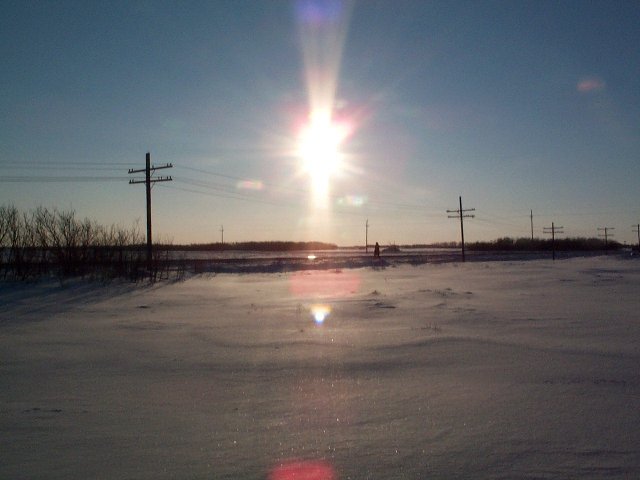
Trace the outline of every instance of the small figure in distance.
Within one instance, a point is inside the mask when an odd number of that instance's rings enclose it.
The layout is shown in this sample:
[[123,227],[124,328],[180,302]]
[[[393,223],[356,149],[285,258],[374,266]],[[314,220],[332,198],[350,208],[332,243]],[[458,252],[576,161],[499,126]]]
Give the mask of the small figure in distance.
[[379,258],[380,256],[380,248],[378,242],[375,243],[374,252],[374,256],[375,258]]

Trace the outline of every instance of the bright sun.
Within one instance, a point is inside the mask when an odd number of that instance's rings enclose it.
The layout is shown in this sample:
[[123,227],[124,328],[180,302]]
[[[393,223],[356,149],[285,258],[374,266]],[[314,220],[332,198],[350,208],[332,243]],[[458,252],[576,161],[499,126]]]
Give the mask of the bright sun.
[[340,151],[340,146],[346,136],[345,129],[337,124],[333,123],[329,112],[314,112],[311,116],[310,121],[301,132],[299,143],[299,154],[302,161],[303,170],[310,176],[315,197],[327,197],[330,177],[340,172],[342,160],[342,155]]

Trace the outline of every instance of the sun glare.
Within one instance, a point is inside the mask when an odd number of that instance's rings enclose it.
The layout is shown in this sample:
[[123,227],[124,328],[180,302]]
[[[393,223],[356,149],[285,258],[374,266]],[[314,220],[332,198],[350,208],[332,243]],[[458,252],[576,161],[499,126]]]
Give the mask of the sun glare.
[[338,173],[341,169],[342,157],[340,147],[346,136],[346,129],[342,126],[333,122],[329,112],[314,112],[311,116],[309,123],[302,129],[299,140],[299,156],[302,162],[303,171],[309,175],[314,193],[318,197],[324,196],[328,194],[330,178]]
[[340,104],[336,97],[340,66],[350,18],[354,2],[338,0],[334,1],[298,0],[296,4],[296,14],[298,22],[308,97],[309,118],[306,123],[298,132],[296,149],[300,164],[299,173],[309,176],[313,213],[325,221],[330,212],[330,187],[332,180],[344,171],[342,145],[352,131],[351,123],[335,121],[335,108]]

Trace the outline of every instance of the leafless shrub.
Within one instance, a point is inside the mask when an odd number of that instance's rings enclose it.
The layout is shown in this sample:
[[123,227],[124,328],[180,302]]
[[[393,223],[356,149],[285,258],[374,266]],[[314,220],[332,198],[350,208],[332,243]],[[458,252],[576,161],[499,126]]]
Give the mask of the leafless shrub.
[[0,206],[0,274],[5,278],[27,279],[54,273],[61,279],[71,276],[88,276],[101,279],[122,278],[138,281],[149,275],[152,280],[169,278],[170,272],[169,250],[157,250],[151,271],[147,271],[143,237],[137,223],[129,228],[113,225],[105,227],[87,218],[79,219],[73,210],[62,211],[40,207],[27,213],[20,213],[15,206]]

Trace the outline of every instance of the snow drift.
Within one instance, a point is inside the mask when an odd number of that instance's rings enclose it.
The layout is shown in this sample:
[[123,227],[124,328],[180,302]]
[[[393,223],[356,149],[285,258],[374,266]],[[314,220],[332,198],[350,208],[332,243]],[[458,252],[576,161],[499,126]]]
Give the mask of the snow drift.
[[[640,476],[640,265],[636,260],[598,257],[552,261],[451,263],[283,273],[198,275],[184,282],[143,287],[116,282],[106,286],[84,283],[1,284],[0,324],[0,477],[16,479],[59,478],[231,478],[267,479],[299,467],[338,479],[491,478],[634,478]],[[322,306],[322,320],[313,312]]]

